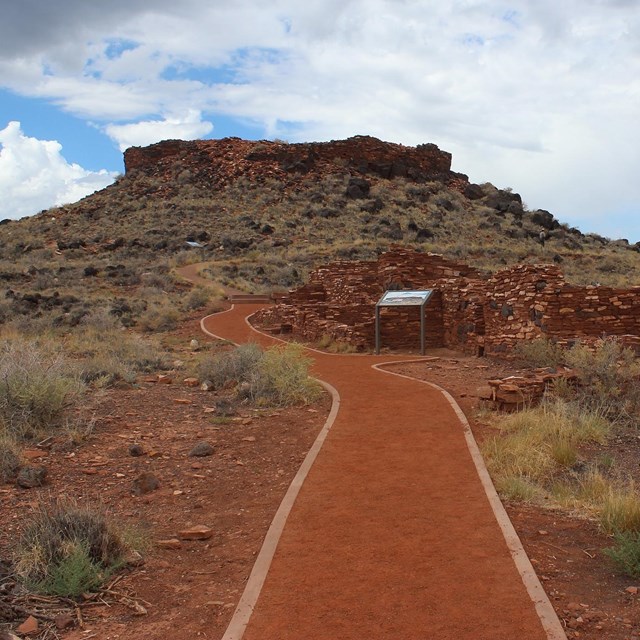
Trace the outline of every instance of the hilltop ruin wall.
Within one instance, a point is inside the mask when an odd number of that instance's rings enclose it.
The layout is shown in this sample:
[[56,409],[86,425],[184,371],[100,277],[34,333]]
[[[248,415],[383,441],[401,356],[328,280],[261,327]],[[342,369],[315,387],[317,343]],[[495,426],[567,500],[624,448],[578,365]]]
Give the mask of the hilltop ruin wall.
[[[260,313],[257,321],[263,326],[294,333],[313,343],[326,336],[336,340],[348,342],[361,349],[373,348],[375,340],[375,304],[387,289],[434,289],[435,293],[425,309],[426,341],[427,347],[450,347],[477,354],[507,354],[519,342],[545,335],[564,340],[595,338],[605,335],[640,336],[640,287],[624,290],[605,287],[578,287],[567,284],[558,268],[550,265],[523,265],[504,270],[487,279],[472,267],[447,260],[438,255],[419,253],[403,249],[395,249],[370,262],[337,262],[314,270],[308,284],[292,292],[279,304]],[[420,319],[419,308],[403,308],[381,309],[381,337],[383,346],[398,349],[415,349],[419,343]]]
[[400,178],[421,182],[439,180],[463,188],[469,185],[467,176],[451,171],[452,156],[431,143],[412,147],[385,142],[369,136],[356,136],[345,140],[291,144],[273,141],[248,141],[237,138],[191,141],[169,140],[144,147],[130,147],[124,154],[125,176],[137,172],[155,176],[172,175],[178,166],[180,171],[189,170],[193,180],[203,180],[212,186],[228,184],[241,176],[263,180],[273,178],[286,182],[294,182],[309,173],[319,176],[336,173],[337,168],[344,172],[387,179]]

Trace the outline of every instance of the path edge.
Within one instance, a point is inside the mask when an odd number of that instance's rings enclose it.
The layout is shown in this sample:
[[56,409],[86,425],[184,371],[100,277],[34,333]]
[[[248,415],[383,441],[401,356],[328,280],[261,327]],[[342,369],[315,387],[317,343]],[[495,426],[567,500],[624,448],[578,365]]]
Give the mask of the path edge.
[[463,426],[463,431],[466,443],[482,485],[513,560],[529,596],[534,604],[538,616],[549,640],[567,640],[567,636],[555,610],[548,597],[533,567],[518,535],[499,497],[484,461],[468,420],[458,403],[447,390],[432,382],[415,378],[388,370],[383,367],[395,364],[406,364],[405,360],[372,365],[372,368],[384,373],[404,378],[427,385],[441,392],[447,400]]
[[[308,475],[336,419],[340,405],[340,396],[336,388],[325,381],[313,378],[329,392],[332,398],[332,403],[329,415],[288,488],[273,519],[265,537],[246,584],[242,595],[224,634],[221,640],[241,640],[248,625],[265,581],[288,517],[302,486]],[[201,331],[213,338],[227,340],[212,333],[206,328],[205,323],[208,318],[219,314],[212,314],[200,320]],[[233,305],[230,310],[219,313],[226,313],[233,310]]]

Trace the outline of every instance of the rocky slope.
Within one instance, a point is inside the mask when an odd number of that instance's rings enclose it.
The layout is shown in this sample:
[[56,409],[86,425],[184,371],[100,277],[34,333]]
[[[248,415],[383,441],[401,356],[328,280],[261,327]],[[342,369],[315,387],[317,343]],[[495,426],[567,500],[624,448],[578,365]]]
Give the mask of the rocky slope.
[[[172,264],[193,260],[210,261],[212,278],[251,291],[291,287],[304,281],[309,269],[334,259],[370,259],[395,244],[438,253],[484,270],[494,270],[513,263],[556,262],[576,283],[598,282],[622,287],[640,280],[639,248],[623,240],[613,241],[563,225],[545,210],[529,211],[516,192],[470,183],[465,175],[451,171],[451,155],[431,144],[408,147],[362,136],[323,143],[292,144],[266,141],[251,142],[235,138],[192,142],[166,141],[144,148],[130,148],[125,155],[126,173],[115,184],[79,202],[0,226],[0,279],[6,283],[8,300],[0,314],[24,310],[23,295],[41,295],[49,307],[59,306],[60,296],[71,295],[86,302],[89,295],[106,300],[115,286],[124,293],[137,290],[149,273],[166,278]],[[166,291],[170,283],[156,282],[157,288]]]

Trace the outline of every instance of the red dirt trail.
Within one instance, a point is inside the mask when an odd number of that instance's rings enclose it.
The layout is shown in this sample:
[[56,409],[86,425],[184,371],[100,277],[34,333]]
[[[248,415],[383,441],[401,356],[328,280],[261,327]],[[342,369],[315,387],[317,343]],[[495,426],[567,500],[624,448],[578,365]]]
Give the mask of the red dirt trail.
[[[509,552],[480,481],[465,442],[462,425],[442,393],[426,385],[373,370],[370,366],[393,359],[373,356],[338,356],[309,352],[315,361],[313,374],[337,388],[341,401],[337,418],[293,506],[257,604],[243,640],[545,640],[546,635]],[[252,331],[243,318],[260,307],[246,305],[205,319],[206,330],[238,343],[251,341],[269,344],[271,339]]]

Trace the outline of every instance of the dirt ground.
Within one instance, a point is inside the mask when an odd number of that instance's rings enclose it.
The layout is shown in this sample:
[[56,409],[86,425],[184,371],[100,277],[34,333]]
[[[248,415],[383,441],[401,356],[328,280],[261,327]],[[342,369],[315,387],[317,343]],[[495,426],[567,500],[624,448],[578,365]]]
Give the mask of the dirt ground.
[[[76,448],[54,445],[30,450],[29,456],[48,469],[48,482],[42,489],[25,490],[10,484],[0,485],[0,559],[8,558],[8,550],[38,501],[62,495],[103,504],[121,527],[134,526],[151,542],[142,566],[131,568],[119,576],[110,593],[103,593],[71,611],[74,622],[73,629],[62,631],[44,620],[70,608],[64,603],[9,598],[0,590],[0,601],[22,607],[10,623],[3,619],[0,605],[0,623],[15,629],[29,611],[39,612],[41,632],[28,637],[105,640],[138,637],[147,640],[220,638],[233,612],[276,509],[329,412],[331,402],[327,396],[314,406],[290,409],[258,410],[240,406],[236,415],[222,417],[214,409],[223,396],[184,386],[184,372],[171,373],[172,384],[158,384],[153,376],[142,378],[131,389],[111,390],[95,400],[95,427],[88,441]],[[208,540],[182,540],[172,548],[162,548],[159,541],[180,539],[180,532],[198,524],[214,530]],[[159,489],[140,496],[133,495],[134,479],[149,471],[159,480]],[[189,458],[190,449],[203,440],[213,445],[213,455]],[[195,323],[178,337],[187,343],[192,336],[203,340]],[[128,450],[131,445],[140,444],[145,454],[134,458]],[[10,579],[0,579],[0,584],[10,585]]]
[[[602,549],[611,545],[611,538],[599,531],[597,523],[556,510],[516,504],[505,504],[506,509],[532,563],[569,637],[590,639],[625,640],[640,637],[640,584],[632,579],[616,574],[610,560],[602,553]],[[474,395],[474,391],[489,379],[516,374],[512,364],[497,361],[444,354],[441,360],[424,364],[395,365],[390,368],[400,373],[439,384],[451,393],[467,415],[476,439],[479,443],[495,431],[478,418],[479,400]],[[637,477],[639,469],[640,443],[637,433],[628,430],[621,432],[606,445],[598,446],[598,454],[609,453],[615,460],[619,470]]]
[[[136,525],[152,543],[141,566],[128,569],[111,582],[111,592],[89,599],[73,610],[67,604],[21,599],[13,620],[0,618],[0,628],[16,628],[30,610],[40,614],[40,632],[29,638],[104,639],[143,637],[149,640],[221,637],[236,605],[274,512],[329,411],[328,397],[313,407],[269,411],[240,407],[237,414],[223,418],[214,410],[221,396],[185,386],[183,371],[170,373],[172,384],[159,384],[147,376],[130,388],[107,391],[95,400],[96,427],[88,440],[75,449],[56,445],[32,448],[29,456],[49,469],[48,484],[41,489],[23,490],[10,484],[0,485],[0,559],[8,558],[8,549],[39,500],[61,495],[102,503],[122,526]],[[569,637],[617,640],[640,638],[640,606],[635,581],[616,575],[602,548],[611,544],[594,523],[553,510],[506,504],[507,510]],[[473,392],[488,379],[515,373],[512,365],[442,352],[439,360],[420,364],[393,365],[396,371],[439,384],[452,393],[469,418],[479,443],[493,430],[477,417],[478,401]],[[640,439],[633,433],[622,434],[607,445],[623,464],[638,473]],[[197,524],[212,528],[213,536],[206,540],[181,542],[165,549],[159,541],[180,538],[180,531]],[[132,493],[134,479],[148,470],[160,481],[159,489],[138,497]],[[190,321],[172,339],[184,344],[194,337],[203,341],[196,321]],[[206,457],[188,457],[193,446],[204,440],[213,446],[214,454]],[[72,616],[73,628],[58,630],[52,619],[65,609]],[[0,573],[0,606],[5,598],[10,580]],[[140,443],[145,454],[136,458],[130,455],[129,446]]]

